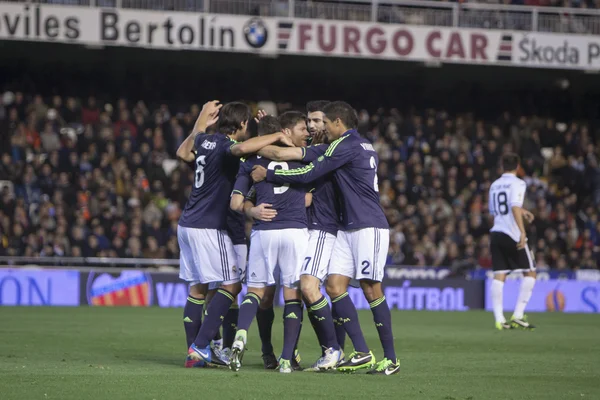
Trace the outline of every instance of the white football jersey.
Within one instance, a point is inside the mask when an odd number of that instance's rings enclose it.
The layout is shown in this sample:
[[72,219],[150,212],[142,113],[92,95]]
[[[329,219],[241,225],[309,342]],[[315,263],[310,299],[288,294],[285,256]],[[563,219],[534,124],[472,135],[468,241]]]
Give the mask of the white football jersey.
[[501,232],[510,236],[515,242],[519,242],[521,233],[512,211],[513,206],[522,207],[524,200],[526,189],[526,183],[515,175],[510,173],[505,173],[491,185],[489,192],[489,208],[490,214],[494,216],[494,224],[490,232]]

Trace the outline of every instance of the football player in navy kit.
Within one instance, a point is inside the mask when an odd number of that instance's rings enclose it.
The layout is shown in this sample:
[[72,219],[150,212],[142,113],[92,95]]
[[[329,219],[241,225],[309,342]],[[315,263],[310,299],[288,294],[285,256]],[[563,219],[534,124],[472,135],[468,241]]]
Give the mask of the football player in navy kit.
[[[195,171],[192,191],[179,220],[178,235],[180,250],[180,278],[190,283],[190,290],[183,316],[193,322],[185,324],[186,337],[195,339],[189,347],[185,367],[209,365],[221,366],[227,363],[210,345],[241,287],[239,273],[232,241],[227,232],[227,215],[230,195],[239,164],[239,157],[254,153],[263,147],[280,141],[287,144],[292,142],[283,134],[268,135],[239,142],[246,138],[250,109],[246,104],[237,102],[229,103],[221,108],[217,100],[205,104],[192,133],[186,138],[177,151],[177,157],[186,162],[195,162]],[[222,282],[220,287],[206,310],[203,321],[203,305],[210,282]],[[211,134],[204,133],[207,127],[217,121],[217,133]]]
[[[333,172],[334,181],[341,200],[341,226],[331,258],[327,288],[328,293],[332,299],[332,307],[342,322],[355,347],[355,351],[337,368],[341,371],[351,371],[376,366],[368,373],[390,375],[400,372],[400,363],[395,353],[390,311],[381,286],[389,242],[389,226],[379,201],[377,174],[378,157],[371,143],[360,136],[356,129],[359,123],[356,111],[346,103],[337,101],[329,104],[324,108],[327,135],[331,143],[323,156],[306,166],[295,170],[268,170],[260,166],[255,166],[252,175],[255,182],[265,180],[275,183],[304,184],[315,181]],[[349,296],[347,290],[351,277],[359,280],[365,296],[369,302],[384,351],[384,358],[375,365],[375,358],[366,343],[358,319],[356,309]]]

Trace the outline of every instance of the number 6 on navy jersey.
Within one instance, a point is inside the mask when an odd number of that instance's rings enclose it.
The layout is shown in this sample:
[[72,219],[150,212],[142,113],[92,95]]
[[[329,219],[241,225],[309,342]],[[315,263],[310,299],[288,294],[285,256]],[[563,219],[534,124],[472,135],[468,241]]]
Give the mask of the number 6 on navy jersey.
[[204,167],[206,164],[205,160],[206,156],[205,155],[201,155],[196,159],[196,163],[197,169],[196,167],[195,175],[194,184],[196,188],[200,188],[203,185],[204,181]]
[[[285,170],[289,170],[289,166],[288,166],[287,162],[277,162],[273,161],[269,163],[268,168],[270,170],[276,170],[278,165],[281,169]],[[274,194],[282,194],[286,192],[289,188],[290,184],[282,184],[284,185],[276,186],[274,184],[273,192],[274,190]]]

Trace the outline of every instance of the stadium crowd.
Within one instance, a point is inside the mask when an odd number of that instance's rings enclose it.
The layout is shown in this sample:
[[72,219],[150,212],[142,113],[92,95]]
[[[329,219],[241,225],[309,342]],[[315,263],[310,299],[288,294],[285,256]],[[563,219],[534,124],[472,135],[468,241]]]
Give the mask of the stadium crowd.
[[[198,104],[181,111],[164,104],[151,109],[142,101],[131,103],[124,99],[105,104],[92,97],[85,99],[55,96],[51,98],[17,92],[4,94],[0,100],[0,255],[19,256],[53,256],[178,258],[177,221],[193,182],[193,171],[189,166],[175,161],[175,152],[192,127],[199,110]],[[391,226],[389,264],[491,268],[488,231],[491,223],[487,208],[487,189],[500,172],[498,161],[504,151],[517,151],[523,158],[523,172],[528,185],[525,207],[535,213],[536,219],[528,228],[529,243],[535,253],[538,268],[600,268],[600,150],[598,133],[584,123],[561,123],[550,119],[502,114],[495,120],[480,120],[470,114],[452,116],[442,111],[429,110],[421,115],[391,110],[359,110],[360,132],[372,141],[380,157],[379,182],[381,201]],[[291,105],[271,104],[272,112],[280,112]]]

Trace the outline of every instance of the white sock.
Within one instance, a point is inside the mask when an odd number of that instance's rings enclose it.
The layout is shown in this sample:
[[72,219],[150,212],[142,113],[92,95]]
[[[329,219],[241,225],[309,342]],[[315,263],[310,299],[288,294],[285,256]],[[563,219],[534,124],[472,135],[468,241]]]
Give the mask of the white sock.
[[504,282],[499,280],[494,279],[491,285],[491,295],[492,299],[494,316],[496,322],[506,322],[503,312],[503,290]]
[[522,279],[522,281],[518,298],[513,315],[513,318],[518,319],[523,319],[525,309],[531,297],[533,289],[535,284],[536,278],[527,276]]

